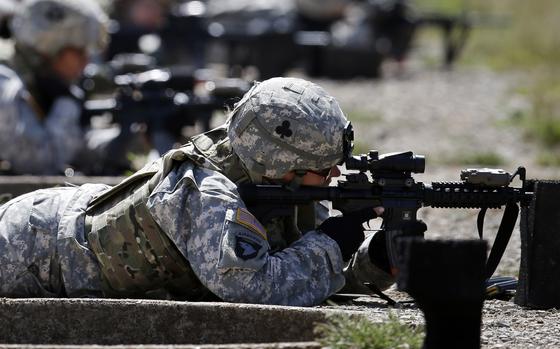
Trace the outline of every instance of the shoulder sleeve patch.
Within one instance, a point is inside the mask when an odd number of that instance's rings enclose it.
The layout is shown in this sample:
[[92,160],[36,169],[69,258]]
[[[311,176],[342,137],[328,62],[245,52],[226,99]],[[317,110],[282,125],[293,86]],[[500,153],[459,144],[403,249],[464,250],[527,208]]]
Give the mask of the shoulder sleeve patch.
[[259,235],[264,239],[267,240],[267,236],[266,229],[262,225],[247,209],[242,208],[238,208],[234,215],[233,220],[237,223],[247,228],[253,232]]

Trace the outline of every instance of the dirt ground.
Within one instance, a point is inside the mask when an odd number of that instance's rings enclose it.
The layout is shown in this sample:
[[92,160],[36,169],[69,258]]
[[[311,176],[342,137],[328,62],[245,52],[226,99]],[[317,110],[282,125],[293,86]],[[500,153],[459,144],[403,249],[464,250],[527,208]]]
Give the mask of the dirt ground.
[[[522,75],[498,73],[478,68],[459,68],[452,71],[417,69],[411,67],[405,76],[391,77],[376,81],[360,80],[341,82],[323,80],[317,81],[336,97],[354,125],[357,146],[360,150],[377,149],[380,153],[410,150],[427,157],[426,172],[415,177],[423,182],[459,180],[460,169],[477,165],[463,165],[476,155],[482,158],[490,154],[501,162],[498,166],[478,166],[483,167],[500,167],[512,172],[519,166],[526,166],[529,178],[560,179],[560,168],[541,168],[536,162],[539,147],[525,138],[522,130],[510,122],[512,117],[530,107],[522,96],[514,92],[526,81]],[[490,300],[484,304],[482,343],[484,348],[560,348],[560,313],[556,310],[545,311],[524,309],[509,301]],[[477,211],[423,208],[419,214],[428,225],[427,239],[477,239],[476,222]],[[391,311],[404,321],[417,324],[423,324],[422,313],[411,305],[394,308],[387,307],[385,303],[375,298],[365,297],[357,299],[352,305],[342,305],[349,309],[362,311],[373,320],[385,319]],[[519,270],[520,244],[519,230],[517,227],[495,275],[517,276]],[[485,232],[487,240],[491,242],[498,228],[502,211],[487,213]],[[388,293],[398,299],[406,299],[406,295],[391,289]]]

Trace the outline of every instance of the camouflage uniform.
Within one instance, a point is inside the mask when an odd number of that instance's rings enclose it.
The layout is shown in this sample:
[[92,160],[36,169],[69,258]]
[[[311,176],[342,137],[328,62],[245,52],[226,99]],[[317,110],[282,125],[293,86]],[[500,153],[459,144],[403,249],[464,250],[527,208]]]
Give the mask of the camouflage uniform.
[[48,87],[38,87],[36,77],[39,72],[44,72],[49,69],[48,57],[53,57],[64,47],[85,48],[89,53],[103,46],[104,38],[103,16],[98,8],[91,5],[89,1],[50,0],[33,0],[24,2],[22,10],[18,12],[12,21],[12,30],[16,47],[15,55],[9,65],[0,65],[0,159],[9,161],[12,172],[19,174],[59,174],[84,145],[83,136],[80,124],[81,103],[69,93],[56,98],[47,110],[39,101]]
[[[336,241],[314,229],[326,217],[324,209],[316,210],[312,207],[298,207],[298,222],[286,218],[270,220],[263,225],[252,216],[238,194],[236,185],[250,181],[255,182],[265,173],[278,178],[272,169],[268,169],[269,161],[282,171],[284,164],[276,155],[261,159],[259,153],[254,157],[257,161],[248,166],[240,160],[249,142],[255,142],[254,134],[274,126],[255,122],[249,110],[270,120],[276,117],[304,125],[303,117],[276,110],[279,101],[289,102],[290,94],[313,99],[320,110],[338,108],[334,100],[322,97],[314,85],[294,79],[278,79],[268,84],[283,86],[283,93],[257,95],[254,89],[239,103],[229,124],[197,137],[183,147],[169,152],[164,157],[149,165],[117,186],[91,199],[94,194],[103,190],[104,186],[88,186],[41,191],[18,198],[0,208],[0,251],[13,251],[0,266],[3,295],[22,295],[33,280],[38,279],[44,289],[59,296],[92,295],[139,297],[147,296],[188,299],[199,299],[211,293],[226,301],[292,305],[316,305],[343,287],[345,280],[341,253]],[[318,169],[328,168],[339,161],[341,154],[331,158],[325,155],[342,148],[341,134],[333,135],[326,131],[314,137],[332,136],[332,149],[316,147],[308,150],[318,157],[309,156]],[[346,273],[350,280],[372,281],[370,275],[364,275],[354,267],[361,266],[367,273],[371,270],[366,247],[355,256]],[[279,142],[262,143],[263,151],[270,155],[284,151],[287,161],[298,164]],[[35,261],[37,253],[21,248],[25,245],[43,247],[41,260]],[[330,117],[306,110],[300,105],[303,114],[319,116],[319,120]],[[28,276],[33,264],[39,267],[34,279]],[[45,238],[38,240],[36,231],[48,232]],[[345,121],[338,109],[334,111],[339,121]],[[292,138],[281,132],[276,137]]]
[[47,189],[37,191],[17,197],[0,207],[0,295],[10,297],[46,297],[67,296],[72,297],[101,295],[101,273],[94,255],[87,247],[84,235],[84,210],[94,194],[107,189],[106,185],[85,185],[81,187]]

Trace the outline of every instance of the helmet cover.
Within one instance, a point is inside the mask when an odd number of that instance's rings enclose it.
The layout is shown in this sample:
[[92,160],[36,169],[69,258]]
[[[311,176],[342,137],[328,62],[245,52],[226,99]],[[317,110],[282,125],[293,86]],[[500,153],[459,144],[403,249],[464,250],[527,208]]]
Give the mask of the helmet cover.
[[237,103],[228,122],[228,134],[232,147],[250,173],[253,181],[258,181],[264,176],[271,178],[280,178],[291,170],[313,170],[318,171],[330,168],[343,160],[344,131],[348,122],[337,101],[318,85],[301,79],[293,78],[272,78],[256,85]]
[[91,0],[25,0],[11,22],[11,28],[15,41],[20,45],[31,48],[43,55],[53,57],[62,49],[68,47],[83,49],[89,54],[104,48],[108,40],[107,31],[107,17],[96,2]]

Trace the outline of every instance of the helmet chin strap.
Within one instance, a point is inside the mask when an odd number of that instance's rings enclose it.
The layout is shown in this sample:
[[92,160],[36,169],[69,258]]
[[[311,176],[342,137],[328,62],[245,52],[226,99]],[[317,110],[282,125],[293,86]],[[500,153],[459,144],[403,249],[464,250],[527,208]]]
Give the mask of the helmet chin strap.
[[[246,162],[240,161],[240,163],[243,167],[245,172],[254,184],[263,184],[266,177],[263,175],[266,171],[264,165],[257,162],[251,159],[247,159]],[[285,184],[287,188],[295,190],[299,188],[303,182],[303,178],[306,174],[308,170],[293,170],[294,174],[295,174],[293,178],[289,183]]]
[[266,181],[270,184],[284,184],[284,186],[290,190],[296,190],[303,184],[303,179],[307,172],[306,170],[294,170],[294,176],[290,182],[286,183],[279,179],[275,179],[266,177],[261,173],[254,172],[248,169],[243,165],[245,171],[250,178],[253,184],[264,184]]
[[239,162],[242,166],[244,171],[250,179],[252,183],[257,184],[262,184],[264,176],[265,170],[265,166],[257,162],[252,159],[247,159],[244,161],[240,160]]

